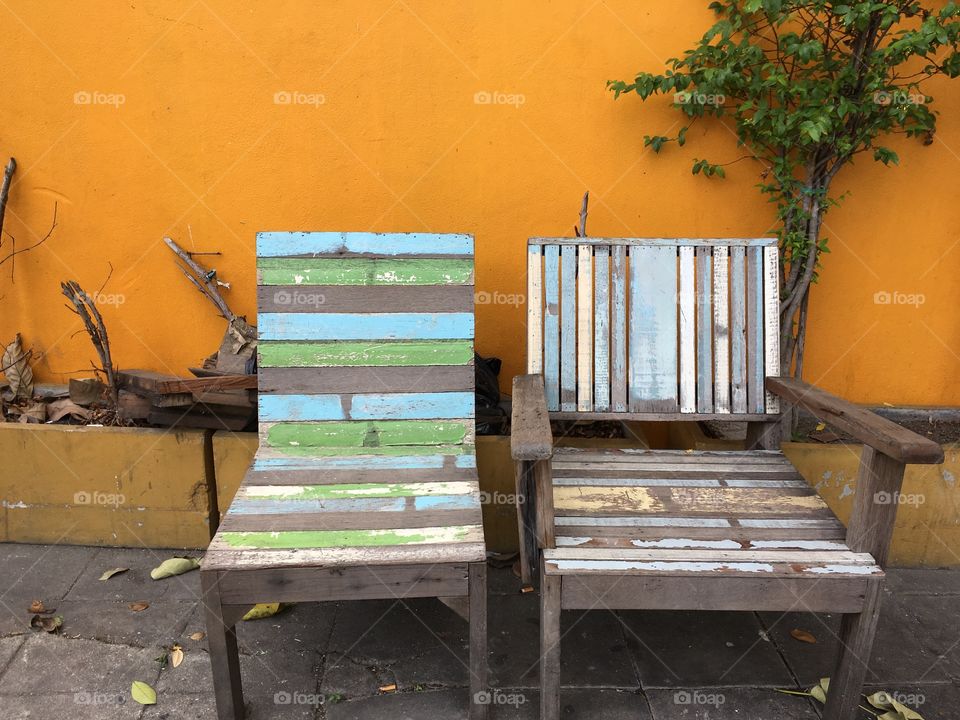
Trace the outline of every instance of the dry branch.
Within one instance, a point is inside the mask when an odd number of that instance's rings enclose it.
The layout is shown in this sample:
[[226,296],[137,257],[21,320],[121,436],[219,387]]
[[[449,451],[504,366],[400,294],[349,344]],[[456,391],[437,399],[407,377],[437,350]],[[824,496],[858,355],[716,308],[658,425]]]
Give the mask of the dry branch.
[[108,335],[101,315],[96,306],[96,300],[88,295],[76,281],[61,282],[62,292],[68,299],[73,307],[72,311],[80,317],[100,359],[101,365],[99,369],[106,375],[112,406],[115,411],[118,407],[119,397],[119,390],[117,382],[117,373],[112,361]]

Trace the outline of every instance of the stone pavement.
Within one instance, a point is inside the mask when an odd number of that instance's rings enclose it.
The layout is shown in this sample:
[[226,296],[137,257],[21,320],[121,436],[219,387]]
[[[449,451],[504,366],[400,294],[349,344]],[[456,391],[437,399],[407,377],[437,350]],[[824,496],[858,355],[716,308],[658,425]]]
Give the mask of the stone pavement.
[[[199,572],[154,582],[148,571],[176,551],[0,544],[0,720],[61,718],[213,720],[215,713],[206,643],[189,637],[205,627],[199,604]],[[563,718],[750,720],[819,718],[817,705],[809,699],[776,693],[773,688],[806,688],[831,671],[837,617],[762,613],[598,612],[564,614]],[[436,600],[414,600],[403,603],[375,601],[296,605],[273,618],[240,624],[239,635],[248,716],[253,720],[299,718],[316,720],[462,718],[466,715],[467,625]],[[929,720],[960,719],[960,570],[893,570],[889,574],[881,624],[871,665],[870,686],[899,693]],[[538,606],[535,593],[521,594],[510,570],[490,570],[490,662],[494,687],[492,719],[537,717]],[[30,630],[28,606],[39,598],[65,620],[59,635]],[[158,704],[144,708],[130,698],[130,684],[138,679],[157,689]],[[160,662],[175,642],[186,654],[179,668]],[[806,629],[818,639],[816,645],[800,642],[789,635],[792,629]],[[100,574],[116,566],[131,570],[102,583]],[[149,608],[134,613],[130,603],[149,602]],[[383,694],[379,688],[396,683],[397,692]]]

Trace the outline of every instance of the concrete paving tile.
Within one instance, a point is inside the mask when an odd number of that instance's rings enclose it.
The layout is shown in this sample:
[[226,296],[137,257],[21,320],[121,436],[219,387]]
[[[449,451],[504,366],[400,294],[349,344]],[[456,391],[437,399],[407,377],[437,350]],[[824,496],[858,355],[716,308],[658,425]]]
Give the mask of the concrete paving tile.
[[[950,643],[960,641],[960,630],[953,621],[949,623],[950,630],[944,633],[943,619],[957,616],[955,597],[896,595],[885,593],[882,602],[879,625],[869,664],[868,682],[883,683],[939,682],[948,680],[948,670],[955,661],[960,673],[960,649],[948,652]],[[837,634],[841,616],[803,613],[763,613],[762,617],[774,640],[803,686],[810,685],[833,672],[838,646]],[[788,634],[795,628],[807,630],[817,638],[817,644],[799,642]],[[948,654],[942,659],[938,656],[942,653]]]
[[620,614],[626,626],[627,641],[638,662],[640,678],[643,687],[726,686],[786,686],[792,683],[790,673],[773,646],[759,637],[760,625],[755,614],[747,612],[713,612],[625,611]]
[[[133,548],[100,548],[97,553],[76,580],[65,599],[72,600],[103,600],[107,601],[144,600],[149,601],[161,598],[188,601],[199,601],[201,597],[199,571],[193,571],[177,576],[160,580],[151,580],[150,571],[166,559],[181,556],[201,557],[202,551],[197,551]],[[120,567],[130,568],[125,572],[114,576],[105,581],[99,579],[104,571]]]
[[[212,693],[166,693],[158,696],[158,703],[145,709],[142,720],[217,720],[215,699]],[[250,720],[311,720],[315,717],[316,707],[310,702],[285,702],[285,697],[245,697],[246,717]],[[312,701],[311,697],[300,700]]]
[[[391,676],[403,690],[427,683],[446,686],[466,685],[468,662],[468,625],[461,617],[436,599],[410,599],[404,602],[384,601],[346,602],[341,604],[331,638],[329,648],[334,663],[345,668],[329,682],[341,683],[344,689],[356,684],[358,688],[370,683],[361,671],[365,667],[374,668],[367,674],[378,678]],[[355,678],[348,679],[349,665],[339,659],[345,655],[357,669]]]
[[30,616],[28,609],[33,600],[41,600],[49,607],[56,607],[97,552],[98,548],[63,545],[32,545],[12,543],[0,543],[0,576],[5,580],[0,588],[0,635],[22,632],[28,629]]
[[[493,596],[504,595],[516,595],[521,594],[522,583],[520,579],[514,574],[510,568],[493,568],[488,564],[487,570],[488,586],[488,593]],[[497,601],[491,599],[491,604]]]
[[0,694],[37,695],[64,693],[79,693],[93,696],[128,695],[131,683],[137,679],[154,685],[160,666],[154,659],[161,653],[157,648],[136,648],[83,639],[75,639],[39,632],[28,638],[0,678]]
[[142,706],[133,701],[128,692],[123,694],[45,693],[28,696],[11,696],[0,694],[0,717],[4,720],[44,720],[56,718],[83,718],[93,720],[135,720],[141,716]]
[[818,720],[819,716],[808,698],[784,695],[772,689],[733,687],[719,687],[668,689],[648,690],[647,694],[655,720],[745,720],[749,719],[804,720]]
[[446,720],[466,719],[467,714],[468,698],[466,689],[450,689],[437,691],[387,694],[372,697],[325,704],[326,720],[381,720],[386,717],[392,720],[422,720],[426,718],[442,718]]
[[61,601],[55,613],[65,618],[61,633],[70,638],[78,637],[140,647],[171,645],[180,638],[180,630],[194,611],[194,603],[153,601],[147,609],[137,612],[130,609],[128,602],[86,601]]
[[[629,690],[594,688],[563,688],[561,695],[561,709],[560,716],[562,720],[648,720],[652,718],[646,697],[638,690]],[[491,705],[490,720],[537,720],[539,716],[539,693],[531,690],[506,690],[501,692],[499,703],[495,697]],[[523,702],[517,702],[517,695],[523,698]]]
[[24,635],[15,635],[17,636],[0,637],[0,677],[1,677],[14,657],[17,652],[25,642],[28,636]]
[[930,568],[887,568],[886,573],[885,587],[894,594],[960,595],[960,570],[956,569]]

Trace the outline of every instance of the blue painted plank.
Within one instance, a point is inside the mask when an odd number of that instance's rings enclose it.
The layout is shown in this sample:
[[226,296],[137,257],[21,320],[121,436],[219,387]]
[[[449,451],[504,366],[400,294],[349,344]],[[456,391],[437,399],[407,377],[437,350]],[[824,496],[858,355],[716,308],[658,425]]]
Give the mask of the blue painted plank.
[[576,411],[576,363],[577,359],[576,344],[576,245],[564,245],[561,250],[561,287],[560,304],[561,308],[560,363],[560,410],[565,411]]
[[464,234],[408,233],[332,232],[262,232],[257,234],[257,257],[279,257],[295,255],[320,255],[348,253],[391,256],[410,255],[473,255],[473,236]]
[[464,454],[455,456],[438,454],[439,455],[379,455],[308,457],[304,456],[278,457],[256,457],[251,468],[256,471],[264,470],[311,469],[319,470],[334,469],[436,469],[443,468],[451,456],[455,467],[469,469],[476,468],[476,458],[474,454]]
[[367,314],[333,313],[263,313],[258,315],[258,331],[260,340],[314,340],[403,339],[453,339],[472,338],[474,330],[474,317],[472,313],[373,313]]
[[559,245],[547,245],[544,250],[545,261],[544,284],[545,303],[544,326],[544,381],[547,407],[550,412],[560,410],[560,308]]
[[634,412],[678,412],[678,355],[677,250],[675,246],[632,246],[630,250],[630,284],[629,293],[630,315],[628,364],[629,407]]
[[246,515],[259,515],[340,512],[358,513],[379,512],[394,512],[436,510],[468,510],[478,506],[478,498],[470,493],[456,495],[433,495],[409,497],[287,500],[247,498],[236,498],[230,506],[230,513]]
[[[354,395],[320,394],[259,395],[259,418],[261,422],[286,421],[364,420],[391,419],[435,419],[468,418],[474,416],[474,394],[467,392],[358,394]],[[429,385],[428,374],[423,380]]]

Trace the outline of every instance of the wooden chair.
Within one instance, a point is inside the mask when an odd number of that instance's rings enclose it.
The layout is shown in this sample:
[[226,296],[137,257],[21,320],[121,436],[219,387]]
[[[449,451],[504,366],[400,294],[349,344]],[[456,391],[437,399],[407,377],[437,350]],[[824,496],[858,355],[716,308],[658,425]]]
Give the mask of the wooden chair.
[[[939,445],[805,383],[779,376],[778,252],[775,240],[587,239],[530,239],[528,246],[528,374],[514,379],[511,447],[517,470],[523,575],[528,582],[540,566],[542,719],[556,720],[559,710],[560,613],[562,609],[654,609],[841,612],[841,652],[834,668],[823,668],[832,677],[825,713],[827,720],[854,719],[879,612],[879,596],[905,463],[942,463],[943,453]],[[854,508],[847,530],[777,448],[780,402],[802,407],[864,443]],[[749,423],[745,452],[553,448],[549,419],[738,420]]]
[[254,603],[439,597],[470,619],[470,718],[484,716],[483,691],[486,687],[486,588],[485,551],[474,449],[473,286],[473,238],[465,235],[338,233],[260,233],[257,240],[259,356],[259,450],[202,562],[202,583],[218,714],[221,720],[241,718],[244,712],[235,623]]

